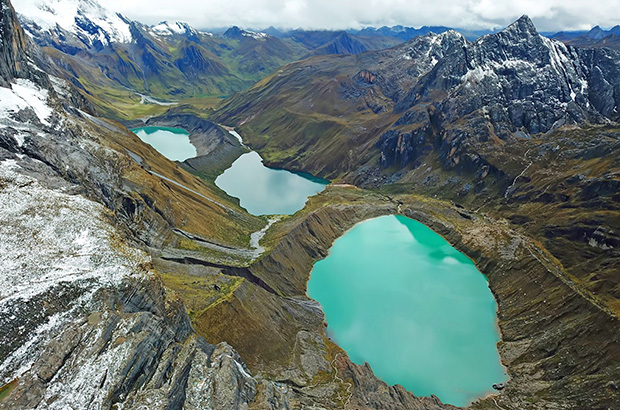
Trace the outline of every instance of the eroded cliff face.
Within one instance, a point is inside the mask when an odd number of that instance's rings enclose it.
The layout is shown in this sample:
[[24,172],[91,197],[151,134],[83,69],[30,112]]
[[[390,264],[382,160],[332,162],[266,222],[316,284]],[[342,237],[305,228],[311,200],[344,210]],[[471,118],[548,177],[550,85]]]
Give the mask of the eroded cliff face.
[[19,75],[23,75],[27,68],[25,48],[26,45],[23,32],[17,21],[15,12],[11,4],[7,1],[3,1],[0,5],[0,31],[2,35],[0,43],[0,85],[6,87],[9,81]]

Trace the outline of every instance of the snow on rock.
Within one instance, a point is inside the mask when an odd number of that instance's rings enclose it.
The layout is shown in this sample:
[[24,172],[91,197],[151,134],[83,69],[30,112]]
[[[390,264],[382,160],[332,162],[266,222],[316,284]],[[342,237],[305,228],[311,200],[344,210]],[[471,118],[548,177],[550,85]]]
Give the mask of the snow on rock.
[[17,79],[11,85],[12,89],[0,87],[0,118],[5,117],[12,113],[16,113],[25,108],[31,108],[35,112],[42,123],[49,125],[47,119],[51,115],[53,110],[46,103],[48,95],[48,91],[39,87],[29,80],[23,79]]
[[137,265],[147,261],[147,257],[137,250],[122,249],[115,239],[115,231],[105,220],[103,206],[79,196],[66,194],[45,188],[33,179],[17,173],[19,166],[9,159],[0,163],[0,182],[4,185],[0,191],[0,276],[4,285],[0,288],[0,306],[16,299],[26,300],[45,291],[61,282],[89,282],[92,287],[92,279],[103,285],[117,284],[125,276],[136,270]]
[[266,33],[249,31],[250,30],[243,30],[241,34],[244,36],[253,38],[258,40],[267,38],[268,36]]
[[80,37],[89,39],[92,43],[99,41],[105,45],[115,42],[130,42],[132,37],[128,20],[118,13],[114,13],[104,8],[95,0],[21,0],[13,3],[18,13],[44,30],[53,30],[58,26]]
[[[159,36],[185,35],[183,34],[191,35],[196,35],[199,33],[186,23],[180,22],[173,22],[163,21],[156,25],[151,27],[151,31],[154,35]],[[208,35],[208,33],[202,33]]]
[[[20,173],[20,167],[15,160],[0,161],[0,281],[0,323],[6,331],[13,331],[22,324],[20,334],[23,338],[0,365],[0,384],[18,377],[30,368],[35,357],[34,352],[43,348],[51,334],[71,319],[74,311],[87,307],[92,302],[96,292],[105,287],[118,286],[124,278],[134,277],[142,264],[149,262],[148,256],[141,251],[128,247],[118,240],[116,231],[106,220],[104,207],[81,196],[68,194],[46,188],[36,180]],[[46,312],[46,307],[54,304],[53,298],[62,298],[65,289],[70,289],[72,299],[58,312]]]

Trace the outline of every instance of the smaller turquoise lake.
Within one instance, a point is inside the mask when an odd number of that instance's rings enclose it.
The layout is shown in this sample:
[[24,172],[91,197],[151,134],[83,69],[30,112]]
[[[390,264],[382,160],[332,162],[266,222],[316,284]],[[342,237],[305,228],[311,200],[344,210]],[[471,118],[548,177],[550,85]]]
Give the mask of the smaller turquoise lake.
[[329,335],[347,352],[351,360],[358,364],[369,363],[376,375],[390,385],[399,384],[418,396],[437,395],[443,402],[464,407],[474,400],[493,392],[492,385],[508,380],[495,345],[500,339],[496,322],[497,305],[485,278],[477,269],[471,260],[451,246],[446,240],[421,223],[402,216],[385,216],[358,224],[335,242],[327,258],[315,263],[308,285],[308,295],[319,302],[325,312]]
[[190,143],[189,133],[181,128],[158,127],[143,127],[130,130],[143,141],[150,145],[167,158],[174,161],[183,161],[197,156],[196,148]]
[[294,173],[286,170],[269,168],[264,165],[259,154],[253,151],[242,155],[222,174],[214,182],[229,195],[238,198],[241,206],[253,215],[292,214],[303,208],[308,198],[324,190],[328,181],[305,174]]

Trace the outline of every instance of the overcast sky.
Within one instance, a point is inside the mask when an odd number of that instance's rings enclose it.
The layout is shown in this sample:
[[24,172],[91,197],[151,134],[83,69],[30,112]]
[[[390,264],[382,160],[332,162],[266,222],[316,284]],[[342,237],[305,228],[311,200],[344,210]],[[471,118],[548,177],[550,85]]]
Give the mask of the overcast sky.
[[197,28],[211,28],[237,25],[243,28],[265,28],[272,25],[278,28],[319,28],[338,29],[401,24],[409,26],[436,25],[473,29],[486,29],[505,26],[524,14],[530,15],[539,31],[573,29],[588,29],[595,25],[610,27],[620,23],[620,0],[99,0],[103,6],[122,13],[135,20],[150,24],[165,20],[176,20],[185,21]]

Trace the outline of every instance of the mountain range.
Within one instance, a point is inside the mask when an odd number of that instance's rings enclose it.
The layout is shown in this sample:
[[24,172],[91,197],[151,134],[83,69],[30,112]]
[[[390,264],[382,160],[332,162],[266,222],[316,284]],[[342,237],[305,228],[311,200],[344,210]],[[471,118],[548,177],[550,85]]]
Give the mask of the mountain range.
[[[400,386],[379,381],[368,364],[356,365],[326,333],[322,307],[305,293],[313,262],[326,256],[334,241],[359,222],[382,215],[401,214],[424,223],[473,260],[485,277],[497,301],[498,351],[510,379],[499,393],[474,400],[471,409],[612,409],[620,402],[620,125],[620,51],[600,45],[616,32],[562,33],[555,39],[540,35],[527,15],[499,32],[469,34],[445,28],[380,28],[354,32],[251,30],[232,27],[218,34],[199,30],[178,21],[149,26],[106,10],[93,0],[46,1],[18,17],[9,0],[0,0],[0,278],[0,409],[122,408],[127,409],[455,409],[434,397],[417,397]],[[267,165],[321,176],[333,182],[298,212],[275,221],[248,213],[213,180],[249,147],[259,152]],[[126,128],[149,125],[186,128],[199,156],[183,162],[170,161]],[[234,127],[243,137],[244,146],[228,132]]]
[[[74,82],[89,101],[107,116],[123,120],[162,113],[173,104],[183,106],[183,100],[192,100],[190,105],[200,105],[202,109],[215,106],[222,98],[247,88],[285,64],[315,55],[328,54],[354,54],[391,47],[415,37],[433,32],[439,34],[448,31],[449,27],[424,27],[417,29],[399,26],[343,31],[315,31],[295,30],[282,32],[271,28],[262,33],[233,27],[217,35],[196,29],[183,22],[162,22],[153,26],[148,26],[106,9],[94,1],[74,0],[61,2],[48,0],[31,9],[27,8],[29,16],[21,15],[21,22],[25,30],[42,49],[50,61],[48,68],[58,76]],[[489,32],[459,30],[469,41]],[[614,45],[613,39],[597,39],[590,46]],[[571,35],[559,33],[560,39],[576,41]]]

